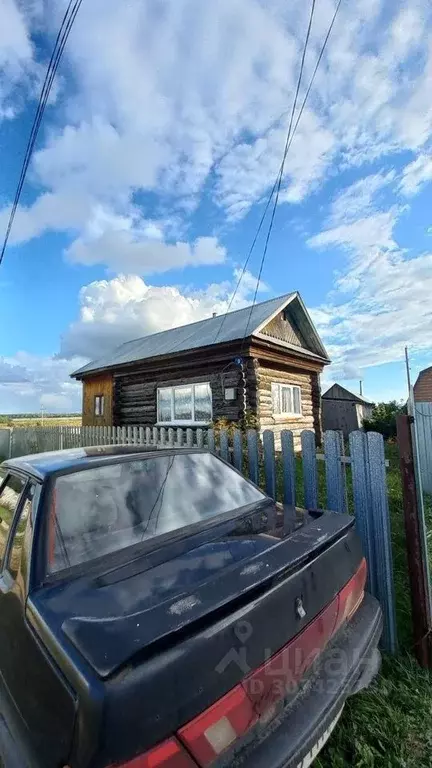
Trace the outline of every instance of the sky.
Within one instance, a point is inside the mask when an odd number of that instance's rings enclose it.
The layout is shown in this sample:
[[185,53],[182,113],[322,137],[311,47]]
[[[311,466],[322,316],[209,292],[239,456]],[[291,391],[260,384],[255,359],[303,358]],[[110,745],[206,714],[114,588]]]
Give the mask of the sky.
[[[70,372],[124,341],[226,311],[280,166],[310,9],[304,0],[83,0],[53,86],[0,273],[0,412],[80,411],[82,386],[70,378]],[[406,398],[404,347],[409,345],[412,377],[432,362],[432,8],[429,0],[344,0],[286,161],[278,207],[257,297],[261,301],[296,289],[302,295],[333,363],[322,374],[323,390],[336,381],[356,391],[362,378],[364,395],[376,401]],[[65,0],[2,0],[0,12],[0,239],[4,236],[41,85],[66,5]],[[301,104],[334,11],[334,0],[317,0],[300,93]],[[238,308],[252,302],[264,244],[260,238],[232,306]]]

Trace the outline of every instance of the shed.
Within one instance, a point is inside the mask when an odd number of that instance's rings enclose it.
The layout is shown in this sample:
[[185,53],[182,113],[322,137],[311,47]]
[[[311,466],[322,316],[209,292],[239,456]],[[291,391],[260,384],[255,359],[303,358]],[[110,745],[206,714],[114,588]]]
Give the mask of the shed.
[[374,403],[359,394],[352,392],[336,383],[322,395],[322,422],[324,430],[338,430],[342,431],[345,438],[353,431],[357,430],[362,428],[364,420],[370,418],[374,407]]

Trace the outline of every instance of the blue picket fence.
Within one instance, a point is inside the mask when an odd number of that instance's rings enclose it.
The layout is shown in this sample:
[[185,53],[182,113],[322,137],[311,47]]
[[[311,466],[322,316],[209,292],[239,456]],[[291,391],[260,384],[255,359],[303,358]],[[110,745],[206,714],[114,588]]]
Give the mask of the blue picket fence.
[[[302,505],[310,509],[322,507],[341,513],[353,512],[368,564],[368,590],[380,600],[384,615],[383,648],[394,653],[397,648],[391,538],[383,437],[376,433],[352,432],[349,439],[349,456],[344,455],[344,445],[339,432],[327,431],[324,435],[324,455],[317,455],[314,432],[305,430],[301,436],[301,454],[296,456],[293,433],[285,429],[281,434],[281,450],[276,452],[273,432],[269,430],[262,433],[250,429],[244,434],[239,430],[224,430],[154,427],[55,427],[45,428],[14,429],[11,438],[11,454],[16,455],[54,449],[114,444],[144,445],[162,447],[204,447],[217,452],[256,484],[261,485],[272,498],[285,504]],[[302,494],[298,494],[297,471],[302,475]],[[324,471],[318,472],[319,462],[324,462]]]

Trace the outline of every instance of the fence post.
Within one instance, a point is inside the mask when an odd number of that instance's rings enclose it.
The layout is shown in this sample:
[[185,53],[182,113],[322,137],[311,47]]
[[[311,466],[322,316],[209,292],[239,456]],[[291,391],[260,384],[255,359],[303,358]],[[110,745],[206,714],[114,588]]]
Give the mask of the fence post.
[[258,438],[257,431],[253,429],[248,429],[247,432],[248,457],[249,471],[249,477],[257,486],[259,483],[259,473],[258,450]]
[[197,429],[197,434],[196,432],[197,438],[197,447],[199,448],[203,448],[204,446],[204,439],[203,430],[201,429]]
[[225,461],[229,462],[229,450],[228,433],[226,429],[220,429],[220,455]]
[[384,444],[383,436],[377,433],[371,432],[366,434],[369,458],[370,495],[374,520],[376,565],[378,577],[378,591],[384,615],[383,644],[390,652],[395,653],[397,649],[397,637],[395,611],[391,534],[387,489]]
[[325,464],[327,499],[327,509],[343,513],[347,511],[345,503],[346,499],[344,477],[344,471],[341,460],[342,455],[340,435],[338,432],[329,430],[324,433],[324,444]]
[[191,428],[187,428],[186,433],[186,445],[189,447],[193,447],[193,431]]
[[208,446],[209,450],[215,452],[215,434],[213,429],[209,429],[207,433]]
[[430,586],[428,576],[428,569],[423,550],[422,539],[424,532],[424,514],[422,506],[422,499],[418,498],[418,488],[416,482],[414,448],[410,421],[412,417],[400,414],[397,418],[397,436],[400,458],[400,466],[402,477],[402,485],[406,542],[411,598],[413,629],[415,653],[419,662],[423,667],[430,668],[432,664],[432,646],[431,631],[432,627]]
[[239,429],[235,429],[233,433],[233,463],[235,467],[238,471],[242,472],[242,463],[243,465],[242,456],[242,434]]
[[274,440],[274,433],[270,430],[265,430],[263,434],[264,465],[265,479],[265,485],[266,493],[276,501],[276,486],[275,463]]
[[294,445],[294,440],[292,431],[288,430],[281,430],[281,437],[282,464],[283,468],[283,504],[295,506],[296,502],[295,462]]
[[315,436],[314,432],[305,429],[301,434],[302,459],[303,471],[305,506],[308,509],[316,509],[318,504],[317,501],[317,468],[316,455]]
[[14,434],[15,428],[11,428],[10,432],[9,449],[9,456],[6,458],[11,458],[15,456],[14,450],[15,448],[15,436]]
[[354,508],[357,530],[362,542],[368,565],[368,589],[374,596],[378,596],[375,552],[374,547],[374,522],[373,517],[370,513],[371,506],[370,495],[370,481],[368,467],[368,447],[365,433],[361,431],[350,432],[349,439],[352,473]]
[[177,446],[180,447],[183,445],[183,429],[179,427],[176,432],[177,432]]

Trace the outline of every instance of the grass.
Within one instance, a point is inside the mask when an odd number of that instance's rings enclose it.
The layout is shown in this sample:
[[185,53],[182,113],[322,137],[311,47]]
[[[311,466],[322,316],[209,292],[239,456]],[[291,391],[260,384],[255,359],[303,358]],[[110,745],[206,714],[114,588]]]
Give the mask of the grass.
[[[432,672],[421,670],[411,652],[412,631],[403,516],[401,481],[399,473],[397,447],[389,445],[386,452],[391,464],[387,474],[391,520],[397,617],[400,651],[398,657],[384,656],[381,675],[368,690],[349,699],[340,722],[323,752],[314,764],[315,768],[336,768],[347,765],[357,768],[418,768],[432,765]],[[432,501],[429,497],[426,501],[425,510],[429,530],[432,530]]]
[[37,427],[80,426],[82,425],[82,417],[79,415],[54,416],[44,415],[42,420],[41,415],[36,415],[32,416],[0,416],[0,427]]

